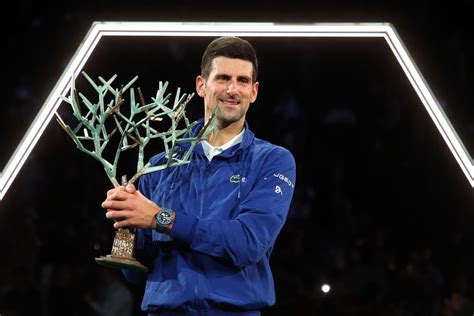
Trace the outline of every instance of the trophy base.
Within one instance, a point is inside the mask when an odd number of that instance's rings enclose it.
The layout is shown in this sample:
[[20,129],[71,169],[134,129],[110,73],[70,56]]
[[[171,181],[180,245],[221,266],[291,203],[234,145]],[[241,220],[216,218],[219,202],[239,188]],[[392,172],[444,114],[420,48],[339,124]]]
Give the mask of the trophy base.
[[108,256],[103,256],[95,258],[96,263],[100,265],[112,268],[123,269],[121,268],[129,269],[140,272],[148,272],[148,268],[141,264],[140,262],[133,258],[120,257],[111,255],[106,255]]

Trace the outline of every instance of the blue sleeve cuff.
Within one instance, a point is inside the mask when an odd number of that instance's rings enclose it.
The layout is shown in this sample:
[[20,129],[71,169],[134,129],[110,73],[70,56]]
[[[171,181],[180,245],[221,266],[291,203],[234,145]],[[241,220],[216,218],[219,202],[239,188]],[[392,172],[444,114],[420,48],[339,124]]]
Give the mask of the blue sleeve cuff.
[[175,218],[172,229],[169,235],[172,237],[185,242],[190,245],[193,241],[198,220],[197,217],[175,212]]

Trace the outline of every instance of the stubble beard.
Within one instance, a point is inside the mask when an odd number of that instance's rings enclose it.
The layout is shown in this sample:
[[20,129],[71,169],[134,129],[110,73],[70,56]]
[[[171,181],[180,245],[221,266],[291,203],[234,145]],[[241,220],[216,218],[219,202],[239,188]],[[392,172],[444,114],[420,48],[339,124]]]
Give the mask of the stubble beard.
[[216,113],[217,117],[216,116],[218,128],[221,129],[225,128],[236,122],[240,121],[244,115],[241,110],[241,108],[240,107],[238,111],[230,113],[224,113],[218,105]]

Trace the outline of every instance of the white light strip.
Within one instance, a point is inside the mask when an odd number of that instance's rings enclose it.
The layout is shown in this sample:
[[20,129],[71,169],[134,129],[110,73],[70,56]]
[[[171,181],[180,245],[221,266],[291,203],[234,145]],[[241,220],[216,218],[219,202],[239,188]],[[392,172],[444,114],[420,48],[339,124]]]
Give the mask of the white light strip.
[[452,153],[471,184],[474,188],[474,167],[472,163],[472,159],[469,153],[460,139],[454,128],[448,119],[442,108],[424,79],[421,73],[407,51],[395,30],[392,28],[388,30],[386,40],[400,64],[419,97]]
[[94,22],[90,29],[34,120],[2,172],[0,179],[0,200],[2,199],[42,134],[55,112],[62,102],[60,96],[68,93],[72,76],[77,77],[102,37],[107,36],[142,36],[165,37],[173,36],[188,37],[213,37],[229,35],[251,37],[297,37],[301,38],[328,37],[336,38],[349,37],[365,38],[384,37],[406,75],[455,158],[471,184],[474,188],[474,168],[471,157],[444,113],[435,97],[429,88],[392,25],[385,23],[330,23],[296,24],[254,23],[219,23],[169,22]]

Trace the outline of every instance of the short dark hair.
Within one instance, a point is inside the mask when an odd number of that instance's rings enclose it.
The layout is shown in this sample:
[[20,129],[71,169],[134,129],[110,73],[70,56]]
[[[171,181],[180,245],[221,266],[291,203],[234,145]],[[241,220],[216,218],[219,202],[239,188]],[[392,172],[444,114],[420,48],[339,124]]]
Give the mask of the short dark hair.
[[248,61],[252,63],[253,67],[252,81],[256,82],[258,71],[258,61],[254,47],[246,40],[232,36],[225,36],[214,39],[207,47],[202,57],[201,66],[201,74],[204,78],[208,78],[212,68],[212,63],[213,59],[220,56],[230,58],[240,59]]

